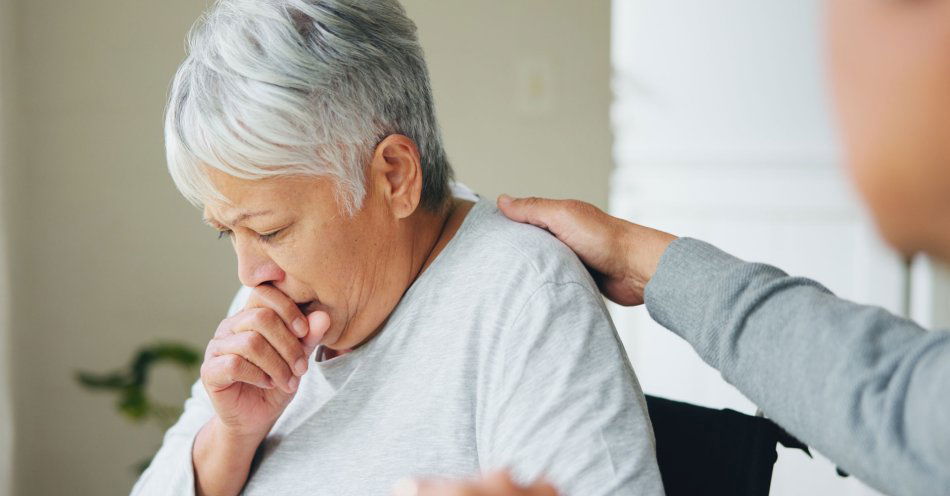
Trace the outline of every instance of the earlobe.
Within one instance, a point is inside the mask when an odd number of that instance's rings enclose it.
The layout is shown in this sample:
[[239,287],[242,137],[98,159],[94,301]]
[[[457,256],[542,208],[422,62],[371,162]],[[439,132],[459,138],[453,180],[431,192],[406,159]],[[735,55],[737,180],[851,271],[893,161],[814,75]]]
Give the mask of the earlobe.
[[412,214],[418,206],[421,197],[422,177],[421,163],[417,147],[411,139],[402,135],[390,135],[380,142],[374,155],[373,166],[374,172],[378,173],[384,190],[388,193],[387,198],[394,215],[400,218],[405,218]]

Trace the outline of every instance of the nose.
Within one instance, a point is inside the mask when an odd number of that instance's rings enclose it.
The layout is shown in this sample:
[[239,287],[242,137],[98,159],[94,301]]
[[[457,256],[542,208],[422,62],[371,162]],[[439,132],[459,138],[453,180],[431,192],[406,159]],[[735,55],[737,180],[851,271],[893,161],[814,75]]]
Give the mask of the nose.
[[245,241],[235,241],[235,250],[238,261],[238,276],[243,286],[254,287],[261,284],[282,281],[286,274],[268,254],[256,243]]

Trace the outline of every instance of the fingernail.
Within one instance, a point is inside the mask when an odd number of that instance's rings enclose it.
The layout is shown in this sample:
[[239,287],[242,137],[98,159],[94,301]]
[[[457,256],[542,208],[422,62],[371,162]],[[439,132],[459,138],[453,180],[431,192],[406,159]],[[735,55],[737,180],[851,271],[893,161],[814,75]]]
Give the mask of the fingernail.
[[510,203],[512,201],[512,197],[506,194],[501,194],[498,198],[499,203],[506,204]]
[[306,321],[302,317],[298,317],[293,323],[294,329],[298,337],[304,337],[307,333],[309,331],[309,327]]
[[418,496],[418,484],[414,480],[408,479],[399,479],[393,487],[393,496]]
[[302,376],[306,372],[307,368],[307,361],[303,358],[299,358],[295,363],[294,369],[297,376]]
[[288,386],[292,393],[296,391],[299,384],[299,380],[296,376],[291,378],[288,382]]

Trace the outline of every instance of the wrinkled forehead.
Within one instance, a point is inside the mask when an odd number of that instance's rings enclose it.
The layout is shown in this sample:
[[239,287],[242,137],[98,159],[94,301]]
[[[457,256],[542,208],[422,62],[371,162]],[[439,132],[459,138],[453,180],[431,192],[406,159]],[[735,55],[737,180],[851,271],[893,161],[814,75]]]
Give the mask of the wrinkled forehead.
[[239,178],[208,167],[208,176],[215,188],[221,195],[223,199],[210,199],[204,203],[204,217],[226,226],[234,225],[250,218],[290,213],[305,209],[325,211],[338,208],[338,188],[335,181],[328,177],[293,175],[251,179]]

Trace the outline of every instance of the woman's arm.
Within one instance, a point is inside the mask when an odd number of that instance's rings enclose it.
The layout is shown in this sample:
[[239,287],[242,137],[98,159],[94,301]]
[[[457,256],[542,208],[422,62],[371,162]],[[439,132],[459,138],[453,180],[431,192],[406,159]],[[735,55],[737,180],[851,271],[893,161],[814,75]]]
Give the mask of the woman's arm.
[[184,411],[177,423],[166,432],[162,446],[131,491],[132,496],[146,496],[169,495],[183,496],[206,495],[237,495],[246,482],[253,457],[263,438],[242,437],[229,434],[216,415],[202,383],[199,379],[192,387],[192,396],[186,401]]
[[229,434],[216,415],[200,430],[195,439],[192,456],[195,476],[195,493],[200,496],[221,495],[237,495],[246,482],[254,455],[263,438],[256,437],[246,438]]
[[[516,304],[520,309],[506,330],[492,334],[491,344],[484,356],[489,357],[478,388],[480,394],[476,416],[479,462],[483,471],[509,469],[517,482],[526,483],[545,478],[559,491],[566,495],[607,496],[634,494],[645,496],[662,496],[664,492],[656,459],[653,433],[644,398],[601,298],[589,280],[570,281],[571,273],[565,270],[557,282],[546,282],[539,286],[525,302]],[[578,271],[584,270],[575,260]]]
[[195,478],[192,457],[192,451],[197,432],[214,417],[214,412],[200,379],[191,387],[192,395],[185,403],[184,410],[178,421],[165,433],[162,445],[131,491],[131,496],[140,496],[179,495],[190,496],[195,494]]

